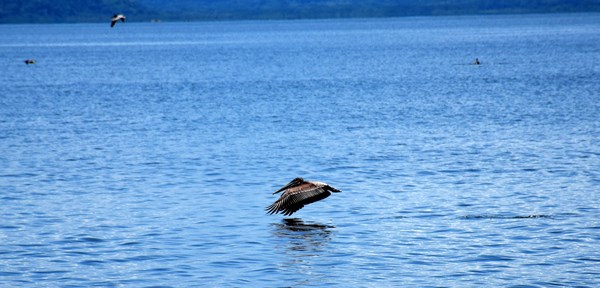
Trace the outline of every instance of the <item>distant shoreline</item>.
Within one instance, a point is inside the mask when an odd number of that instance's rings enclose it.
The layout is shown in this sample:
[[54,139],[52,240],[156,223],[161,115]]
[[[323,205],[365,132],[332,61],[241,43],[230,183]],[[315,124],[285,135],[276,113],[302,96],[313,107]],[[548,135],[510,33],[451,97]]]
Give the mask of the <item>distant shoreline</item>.
[[[502,13],[464,13],[446,14],[424,15],[410,15],[388,16],[367,16],[345,17],[303,17],[293,18],[295,17],[279,18],[275,17],[271,18],[228,18],[224,19],[218,18],[203,18],[199,19],[177,18],[157,18],[159,17],[150,18],[146,16],[137,17],[134,15],[128,17],[127,23],[154,23],[158,24],[162,23],[193,22],[217,22],[240,21],[272,21],[303,20],[314,20],[357,19],[372,19],[399,18],[422,17],[450,17],[473,16],[483,16],[522,15],[538,15],[561,14],[586,14],[590,15],[595,14],[600,14],[600,10],[595,11],[578,11],[536,12],[532,11],[528,12]],[[71,21],[36,21],[22,22],[18,21],[4,22],[0,21],[0,25],[55,24],[88,24],[109,23],[110,18],[105,16],[109,20]]]

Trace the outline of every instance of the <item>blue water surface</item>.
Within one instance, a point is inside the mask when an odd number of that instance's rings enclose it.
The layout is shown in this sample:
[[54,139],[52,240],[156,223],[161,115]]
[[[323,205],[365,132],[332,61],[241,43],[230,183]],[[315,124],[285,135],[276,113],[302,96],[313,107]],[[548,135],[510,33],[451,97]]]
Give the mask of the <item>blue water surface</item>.
[[[0,210],[0,287],[583,287],[599,286],[600,268],[600,14],[556,14],[375,19],[185,23],[121,23],[111,30],[108,24],[0,25]],[[264,208],[277,199],[271,193],[297,176],[328,183],[344,192],[307,206],[290,217],[265,214]],[[36,59],[35,65],[24,65],[24,59]],[[482,65],[471,65],[477,57]]]

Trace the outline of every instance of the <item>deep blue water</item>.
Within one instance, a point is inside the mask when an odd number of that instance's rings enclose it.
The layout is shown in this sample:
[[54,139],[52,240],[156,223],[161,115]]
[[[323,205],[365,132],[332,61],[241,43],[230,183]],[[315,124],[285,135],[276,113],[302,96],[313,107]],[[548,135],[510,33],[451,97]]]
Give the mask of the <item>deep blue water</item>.
[[[598,287],[600,281],[600,14],[562,15],[487,16],[346,20],[221,22],[209,23],[120,23],[112,30],[108,24],[44,25],[0,25],[0,257],[0,287],[298,287]],[[265,214],[264,208],[277,199],[271,193],[297,176],[326,182],[344,191],[305,207],[291,217]],[[38,60],[34,66],[22,63],[29,57]],[[470,65],[478,57],[482,65]]]

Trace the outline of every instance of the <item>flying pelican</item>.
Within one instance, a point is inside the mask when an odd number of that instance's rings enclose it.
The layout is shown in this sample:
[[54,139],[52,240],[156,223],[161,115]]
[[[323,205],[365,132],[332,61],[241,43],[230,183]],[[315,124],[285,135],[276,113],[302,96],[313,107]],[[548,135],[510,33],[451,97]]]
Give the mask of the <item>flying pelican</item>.
[[278,193],[284,191],[280,198],[271,205],[266,208],[268,214],[281,213],[287,216],[290,215],[307,205],[326,198],[331,195],[331,192],[341,192],[341,191],[322,182],[312,181],[306,181],[302,178],[295,178],[289,183],[273,193],[273,195]]
[[112,17],[111,22],[111,28],[115,26],[115,25],[120,19],[123,22],[125,22],[126,17],[122,14],[116,14]]

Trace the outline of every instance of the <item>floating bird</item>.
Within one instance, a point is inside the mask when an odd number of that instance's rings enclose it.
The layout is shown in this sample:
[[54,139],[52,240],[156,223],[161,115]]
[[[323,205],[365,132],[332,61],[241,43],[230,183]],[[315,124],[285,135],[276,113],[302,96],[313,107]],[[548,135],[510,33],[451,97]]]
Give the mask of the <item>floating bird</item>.
[[37,62],[33,59],[28,59],[24,60],[24,63],[28,65],[30,64],[34,64]]
[[111,22],[111,28],[115,26],[115,25],[120,19],[123,22],[125,22],[126,17],[124,15],[120,14],[116,14],[112,17]]
[[341,191],[322,182],[312,181],[306,181],[301,178],[295,178],[289,183],[273,193],[273,195],[278,193],[284,191],[280,198],[271,205],[266,208],[268,214],[281,213],[287,216],[292,214],[307,205],[326,198],[331,195],[331,192],[341,192]]
[[474,65],[480,65],[481,63],[477,57],[474,62]]

